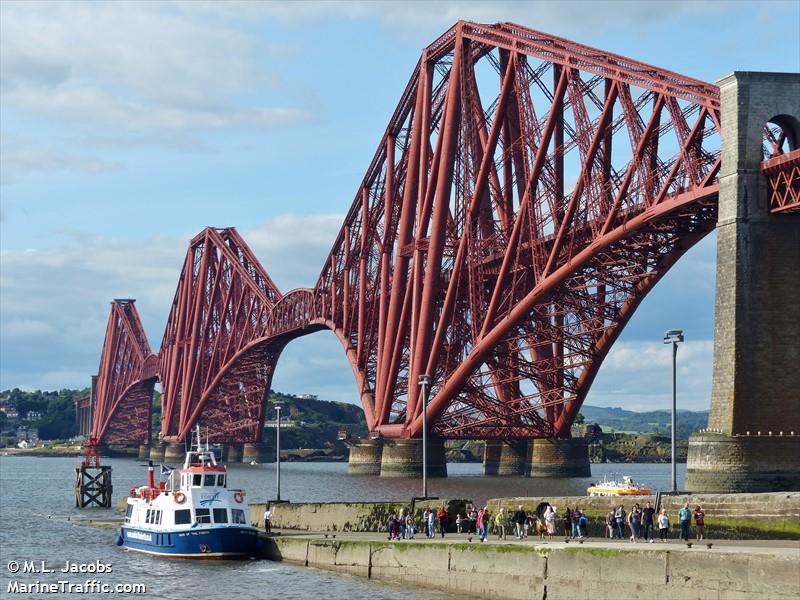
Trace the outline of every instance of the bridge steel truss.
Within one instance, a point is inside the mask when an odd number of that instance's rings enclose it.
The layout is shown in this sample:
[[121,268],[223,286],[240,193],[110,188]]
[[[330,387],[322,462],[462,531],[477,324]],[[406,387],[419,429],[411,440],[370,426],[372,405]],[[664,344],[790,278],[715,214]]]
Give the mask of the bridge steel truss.
[[[163,391],[162,440],[182,441],[196,422],[207,427],[214,441],[260,442],[265,402],[278,357],[289,340],[324,328],[334,331],[353,369],[369,430],[391,439],[421,436],[422,408],[419,374],[432,376],[428,421],[433,434],[446,438],[503,439],[565,437],[605,356],[641,301],[667,270],[716,225],[720,144],[719,90],[716,86],[513,24],[483,25],[461,21],[424,50],[384,134],[315,286],[281,294],[235,229],[206,229],[191,241],[165,332],[157,365]],[[108,409],[114,391],[132,383],[120,375],[98,393],[98,406],[108,422],[121,411]],[[105,347],[101,365],[116,355]]]

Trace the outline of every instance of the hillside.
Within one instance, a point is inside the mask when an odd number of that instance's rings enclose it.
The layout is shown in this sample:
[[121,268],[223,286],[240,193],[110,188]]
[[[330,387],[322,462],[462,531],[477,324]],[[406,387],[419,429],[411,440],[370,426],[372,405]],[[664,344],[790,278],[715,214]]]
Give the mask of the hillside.
[[[666,410],[643,412],[632,411],[616,407],[599,407],[585,404],[580,411],[587,423],[598,423],[605,432],[616,431],[624,431],[665,435],[670,434],[671,412]],[[691,433],[707,427],[708,417],[708,411],[699,411],[677,410],[677,438],[682,439],[688,438]]]

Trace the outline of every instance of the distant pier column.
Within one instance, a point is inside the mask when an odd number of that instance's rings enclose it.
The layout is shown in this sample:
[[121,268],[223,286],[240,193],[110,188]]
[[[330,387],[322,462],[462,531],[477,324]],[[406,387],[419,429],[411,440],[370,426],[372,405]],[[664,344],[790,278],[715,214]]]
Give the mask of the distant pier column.
[[149,460],[151,455],[151,444],[140,444],[138,448],[138,460]]
[[227,445],[227,451],[225,455],[225,463],[238,463],[242,462],[244,451],[244,444],[231,443]]
[[535,439],[530,446],[530,469],[529,476],[534,477],[591,477],[591,472],[588,454],[588,445],[585,439],[579,438],[569,439]]
[[368,439],[361,439],[349,442],[348,474],[353,475],[380,475],[382,461],[383,443],[380,439],[376,440]]
[[[422,477],[422,439],[398,440],[385,439],[383,444],[380,477]],[[444,440],[428,440],[427,455],[427,477],[447,477],[447,471]]]
[[528,440],[505,441],[493,440],[487,440],[484,447],[483,470],[485,476],[522,476],[526,474],[528,458]]
[[257,463],[274,462],[275,458],[275,447],[263,442],[259,442],[257,443],[245,443],[243,446],[243,450],[241,460],[244,463],[256,462]]
[[186,454],[184,442],[177,442],[175,443],[168,443],[165,448],[163,461],[169,463],[183,463]]
[[151,446],[150,451],[150,459],[154,462],[164,462],[165,456],[166,444],[162,443],[156,443]]
[[722,132],[717,251],[714,352],[709,432],[692,435],[689,442],[685,488],[693,492],[760,492],[800,490],[800,307],[800,214],[769,213],[770,184],[759,168],[763,157],[763,128],[768,121],[782,126],[794,151],[800,142],[800,74],[736,72],[720,80]]

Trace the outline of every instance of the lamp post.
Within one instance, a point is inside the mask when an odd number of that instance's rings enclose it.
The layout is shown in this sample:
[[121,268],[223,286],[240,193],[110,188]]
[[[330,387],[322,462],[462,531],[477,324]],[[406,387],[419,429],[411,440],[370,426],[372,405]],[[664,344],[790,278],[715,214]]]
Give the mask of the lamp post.
[[279,503],[281,499],[280,493],[281,485],[280,460],[280,440],[281,408],[280,404],[275,406],[276,414],[276,499]]
[[677,493],[676,456],[676,368],[677,345],[684,341],[683,331],[678,329],[665,331],[664,344],[672,344],[672,402],[671,425],[671,489],[673,493]]
[[430,376],[426,374],[419,375],[418,383],[422,388],[422,399],[423,403],[422,414],[422,470],[423,490],[422,494],[423,498],[428,498],[427,487],[427,409],[430,380]]

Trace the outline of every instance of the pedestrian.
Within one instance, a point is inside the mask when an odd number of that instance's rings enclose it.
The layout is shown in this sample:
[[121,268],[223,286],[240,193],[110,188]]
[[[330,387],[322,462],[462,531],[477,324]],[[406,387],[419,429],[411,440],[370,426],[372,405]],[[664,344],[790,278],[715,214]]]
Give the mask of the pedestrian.
[[469,520],[468,527],[468,533],[477,533],[477,518],[478,512],[473,505],[470,510],[468,516]]
[[406,535],[408,539],[414,539],[415,531],[415,523],[413,514],[410,510],[409,513],[406,517]]
[[428,514],[427,529],[428,527],[428,538],[435,538],[435,531],[436,511],[433,509],[431,509]]
[[606,520],[607,536],[611,540],[614,536],[615,524],[614,509],[612,508],[606,516]]
[[523,528],[523,537],[527,538],[530,531],[534,530],[534,518],[532,513],[525,511],[525,522]]
[[442,506],[437,513],[437,518],[439,523],[440,533],[442,538],[444,538],[448,527],[449,514],[447,512],[444,506]]
[[555,507],[549,505],[545,511],[544,517],[546,529],[549,539],[552,540],[552,536],[556,533],[556,514]]
[[642,511],[642,524],[644,531],[643,536],[646,542],[654,543],[654,518],[656,510],[652,506],[651,502],[647,502],[647,506]]
[[615,511],[614,516],[616,528],[616,537],[620,540],[624,538],[624,526],[626,514],[623,505],[619,505]]
[[518,509],[514,513],[512,517],[515,525],[515,534],[517,539],[522,539],[524,531],[525,523],[527,517],[522,505],[518,505]]
[[268,504],[266,510],[264,514],[264,521],[265,533],[270,534],[272,533],[271,526],[272,517],[272,513],[271,509]]
[[689,503],[687,500],[679,512],[679,518],[681,531],[680,535],[682,540],[689,542],[691,524],[692,512],[689,507]]
[[662,508],[662,509],[658,517],[658,524],[659,528],[660,538],[662,542],[666,542],[670,525],[669,519],[666,513],[666,509]]
[[572,512],[571,519],[571,538],[575,539],[579,537],[579,521],[581,512],[577,506]]
[[630,512],[628,517],[628,521],[631,532],[630,541],[634,543],[637,543],[640,536],[640,529],[642,513],[639,504],[635,503]]
[[483,509],[483,520],[482,541],[488,540],[489,526],[491,519],[491,514],[486,505]]
[[388,538],[391,542],[396,539],[397,522],[397,516],[396,512],[392,512],[388,519],[387,524],[387,528]]
[[697,505],[694,514],[695,524],[697,527],[697,540],[699,541],[704,539],[704,513],[699,505]]
[[578,523],[578,532],[580,538],[584,538],[588,537],[587,535],[588,519],[584,513],[580,512]]
[[562,524],[564,529],[564,534],[565,538],[570,537],[572,518],[572,510],[567,506],[564,516],[562,520]]
[[406,519],[405,510],[404,508],[400,510],[398,519],[399,533],[401,538],[404,539],[406,538]]
[[484,512],[482,508],[477,514],[476,521],[476,532],[479,536],[482,543],[484,541],[483,534],[483,524]]
[[460,534],[462,533],[462,527],[464,520],[462,517],[461,513],[457,513],[456,522],[457,529],[457,533]]
[[505,527],[505,523],[506,517],[504,508],[500,508],[495,518],[495,526],[497,534],[499,538],[505,540],[505,533],[506,535]]
[[429,514],[429,510],[426,508],[423,513],[422,520],[422,527],[425,531],[426,537],[430,537],[428,526]]

